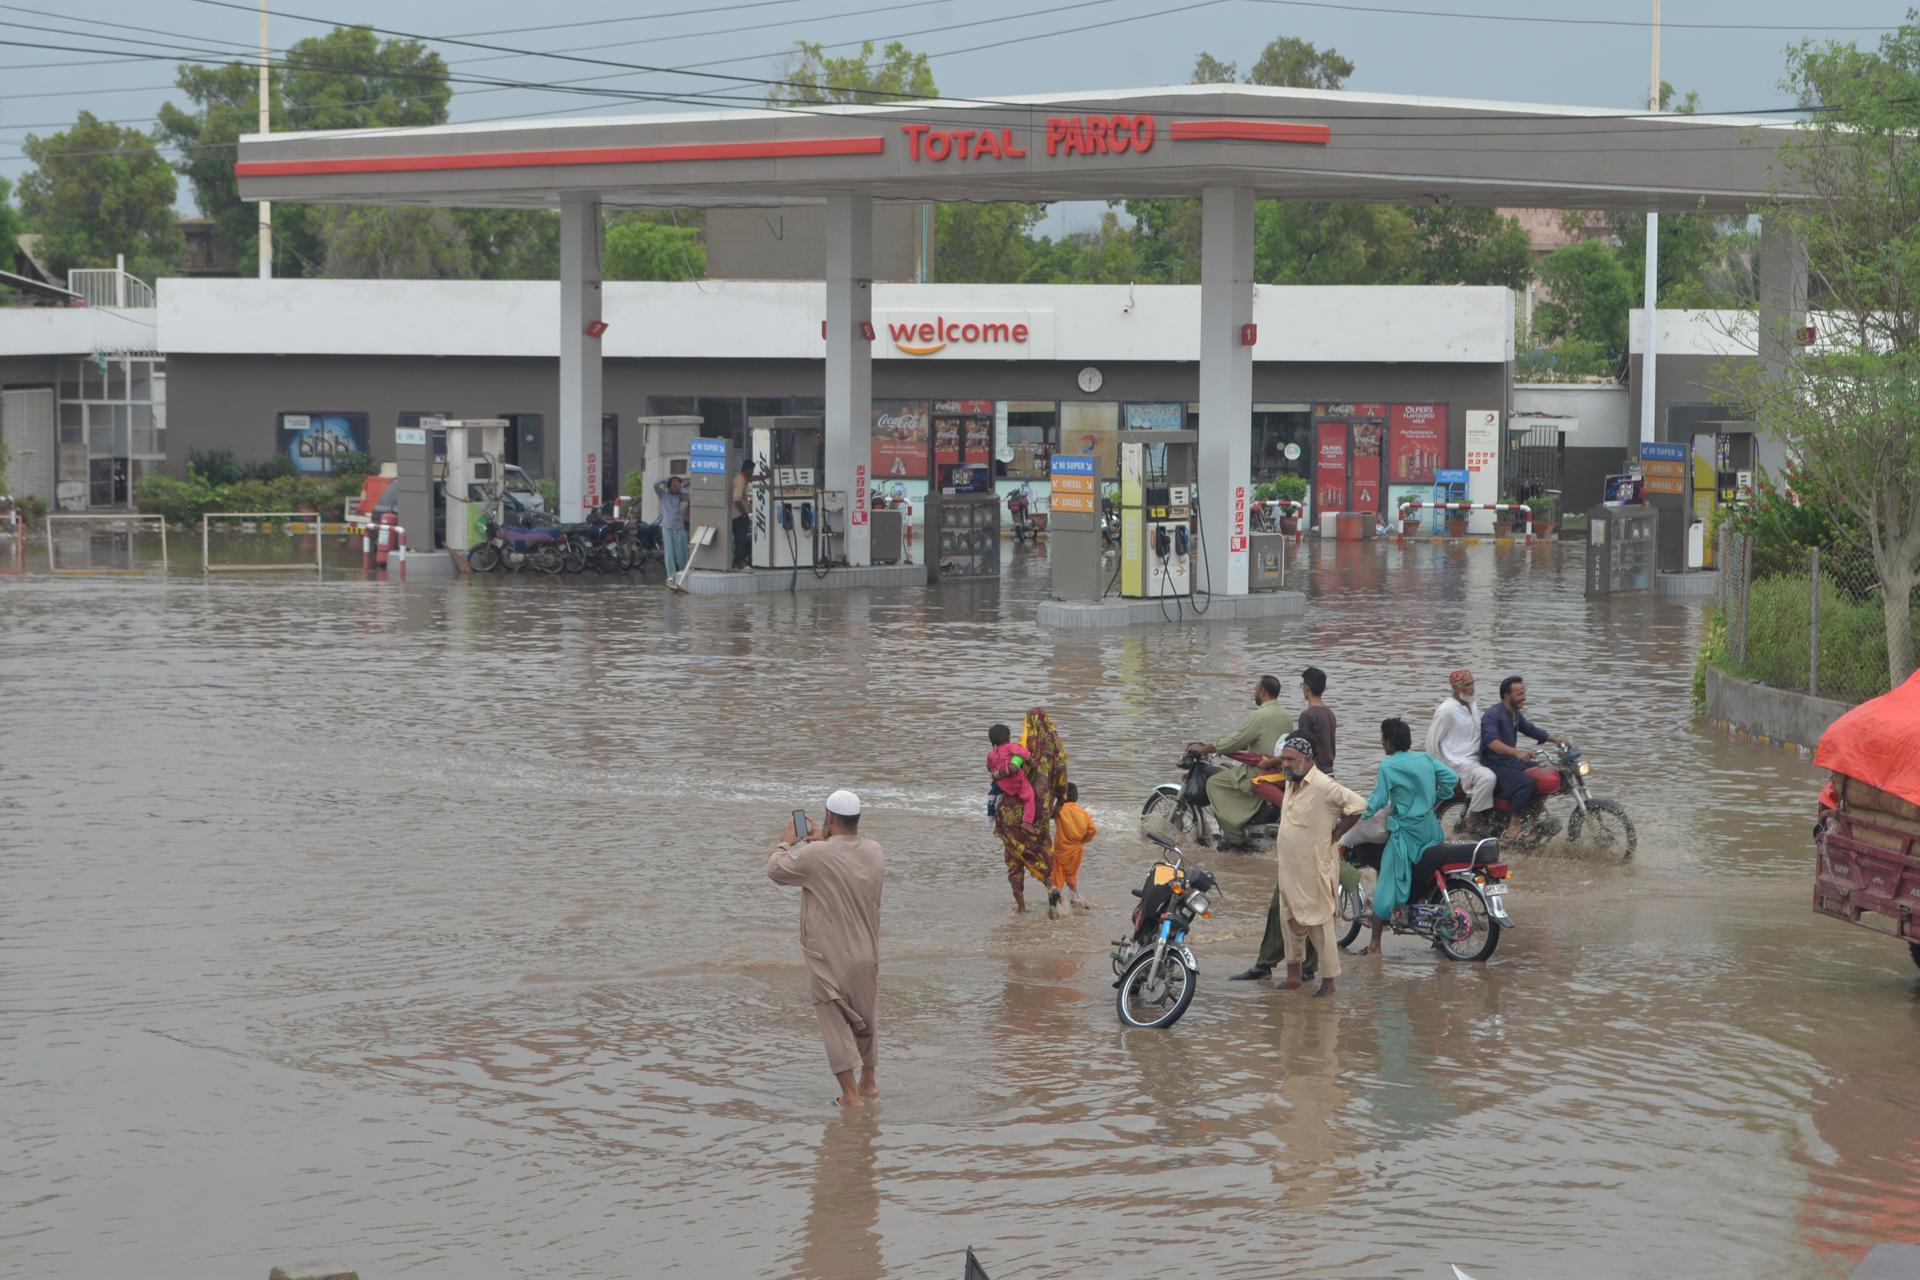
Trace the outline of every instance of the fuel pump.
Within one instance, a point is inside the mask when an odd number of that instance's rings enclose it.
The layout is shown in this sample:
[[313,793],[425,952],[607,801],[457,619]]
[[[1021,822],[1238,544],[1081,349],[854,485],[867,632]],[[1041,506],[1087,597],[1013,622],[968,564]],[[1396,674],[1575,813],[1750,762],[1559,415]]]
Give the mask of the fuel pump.
[[750,440],[756,476],[766,477],[754,487],[752,546],[752,566],[757,569],[811,568],[820,557],[818,549],[822,515],[822,481],[824,470],[824,426],[822,418],[810,416],[750,417]]
[[504,419],[445,420],[446,453],[443,491],[446,505],[445,544],[462,555],[485,540],[485,521],[496,518],[503,476],[502,463],[508,422]]
[[1147,599],[1193,596],[1195,560],[1200,550],[1194,545],[1193,524],[1197,476],[1197,433],[1189,431],[1126,432],[1120,445],[1121,493],[1121,595],[1126,598]]

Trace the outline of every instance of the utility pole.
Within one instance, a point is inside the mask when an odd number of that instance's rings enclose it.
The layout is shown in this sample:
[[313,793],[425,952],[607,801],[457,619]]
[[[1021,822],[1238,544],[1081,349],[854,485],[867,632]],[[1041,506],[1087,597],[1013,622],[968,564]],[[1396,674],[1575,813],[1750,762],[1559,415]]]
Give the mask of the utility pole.
[[[1658,256],[1658,212],[1650,211],[1646,217],[1643,293],[1643,352],[1640,423],[1640,438],[1643,443],[1657,440],[1656,399]],[[1652,0],[1652,21],[1651,74],[1648,108],[1652,114],[1661,111],[1660,41],[1661,0]]]
[[[270,131],[270,85],[268,27],[268,0],[260,0],[259,21],[258,132],[264,135]],[[272,213],[271,202],[263,200],[258,205],[259,279],[272,279]]]

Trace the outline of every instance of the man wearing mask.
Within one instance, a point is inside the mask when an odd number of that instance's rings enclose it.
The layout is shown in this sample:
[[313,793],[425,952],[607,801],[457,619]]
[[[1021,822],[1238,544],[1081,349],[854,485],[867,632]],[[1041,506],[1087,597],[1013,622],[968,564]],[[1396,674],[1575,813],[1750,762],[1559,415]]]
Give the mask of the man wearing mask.
[[802,888],[801,948],[809,973],[812,1002],[841,1095],[834,1102],[842,1108],[858,1107],[876,1096],[878,925],[885,871],[883,850],[876,841],[859,835],[861,805],[857,794],[837,789],[826,799],[825,832],[789,828],[768,858],[767,874],[775,883]]
[[1481,762],[1496,774],[1495,793],[1509,803],[1509,819],[1501,837],[1510,839],[1518,834],[1520,818],[1533,800],[1535,785],[1527,771],[1532,759],[1531,753],[1517,749],[1517,735],[1524,733],[1539,743],[1553,742],[1564,747],[1565,740],[1548,734],[1536,726],[1524,715],[1527,693],[1523,677],[1512,675],[1503,680],[1500,687],[1501,702],[1485,711],[1481,723]]
[[[1254,688],[1254,709],[1230,735],[1213,743],[1188,743],[1187,751],[1197,754],[1256,753],[1264,756],[1273,752],[1292,727],[1292,716],[1278,701],[1282,686],[1276,676],[1263,674]],[[1209,776],[1206,785],[1209,802],[1222,829],[1223,847],[1244,843],[1244,828],[1258,810],[1260,801],[1253,793],[1253,778],[1259,770],[1254,766],[1234,763]]]
[[1314,742],[1296,735],[1286,740],[1280,753],[1280,771],[1285,779],[1285,795],[1276,835],[1277,885],[1286,927],[1285,957],[1286,975],[1280,989],[1297,990],[1302,986],[1302,966],[1310,944],[1317,955],[1321,981],[1316,997],[1332,996],[1341,965],[1333,926],[1338,894],[1339,840],[1367,809],[1365,800],[1315,767],[1313,760]]
[[1469,815],[1483,815],[1491,808],[1496,777],[1493,771],[1480,762],[1482,714],[1474,700],[1476,689],[1475,678],[1470,670],[1461,667],[1449,675],[1450,696],[1435,708],[1425,739],[1425,753],[1444,764],[1455,773],[1467,791]]

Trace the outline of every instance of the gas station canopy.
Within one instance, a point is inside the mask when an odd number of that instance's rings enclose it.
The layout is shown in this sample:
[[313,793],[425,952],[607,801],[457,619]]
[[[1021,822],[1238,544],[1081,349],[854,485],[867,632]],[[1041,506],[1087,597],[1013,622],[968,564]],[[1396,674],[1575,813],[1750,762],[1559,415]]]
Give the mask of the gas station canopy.
[[883,202],[1027,201],[1192,196],[1209,187],[1250,188],[1257,198],[1738,213],[1766,203],[1776,191],[1769,166],[1791,123],[1751,117],[1629,114],[1598,109],[1248,86],[1211,85],[1012,98],[640,115],[559,121],[513,120],[404,129],[257,135],[242,138],[237,169],[243,198],[275,201],[487,207],[559,207],[565,198],[592,198],[609,207],[702,207],[812,204],[854,193]]

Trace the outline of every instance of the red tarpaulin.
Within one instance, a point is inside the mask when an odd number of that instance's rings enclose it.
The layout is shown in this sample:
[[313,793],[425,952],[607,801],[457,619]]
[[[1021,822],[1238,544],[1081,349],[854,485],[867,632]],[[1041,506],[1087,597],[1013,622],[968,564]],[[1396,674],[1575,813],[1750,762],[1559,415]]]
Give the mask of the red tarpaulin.
[[1916,673],[1893,691],[1855,707],[1835,721],[1822,736],[1814,760],[1816,766],[1854,778],[1913,803],[1920,804],[1920,673]]

